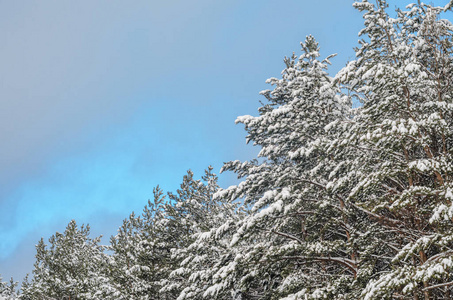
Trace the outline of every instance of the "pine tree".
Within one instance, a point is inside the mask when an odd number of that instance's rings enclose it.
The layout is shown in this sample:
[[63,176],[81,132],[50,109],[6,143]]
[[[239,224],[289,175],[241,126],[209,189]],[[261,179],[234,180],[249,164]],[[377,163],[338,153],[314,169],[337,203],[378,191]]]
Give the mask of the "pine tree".
[[4,281],[3,283],[3,279],[0,274],[0,295],[3,296],[5,291],[6,291],[7,287],[7,285]]
[[12,277],[9,282],[4,282],[3,283],[2,278],[0,275],[0,298],[1,300],[5,299],[11,300],[18,299],[18,295],[16,289],[17,291],[18,282],[15,282]]
[[189,238],[187,243],[176,248],[172,249],[172,258],[180,263],[171,273],[169,279],[165,281],[164,290],[177,290],[178,300],[187,299],[229,299],[235,290],[234,283],[225,279],[225,270],[232,261],[239,249],[230,247],[229,242],[231,238],[231,230],[243,215],[237,204],[220,197],[215,197],[215,193],[218,191],[217,176],[212,173],[212,167],[208,167],[201,181],[193,181],[192,177],[186,177],[177,195],[170,195],[176,205],[171,219],[182,221],[191,230],[186,233]]
[[107,279],[102,273],[103,268],[106,264],[106,258],[103,253],[103,247],[99,246],[100,238],[89,239],[90,227],[82,225],[79,229],[75,221],[73,219],[68,225],[63,233],[57,233],[49,238],[49,246],[45,244],[42,238],[36,247],[37,253],[33,273],[33,278],[30,284],[25,285],[22,290],[24,299],[70,299],[74,300],[79,299],[108,299],[109,295],[105,294],[103,286],[108,283]]
[[353,121],[353,127],[345,137],[349,147],[360,150],[355,161],[351,163],[342,183],[348,182],[352,187],[347,201],[361,209],[381,232],[378,236],[381,246],[370,252],[375,258],[363,257],[364,263],[374,262],[373,277],[361,295],[366,299],[449,299],[451,295],[452,239],[452,184],[451,179],[453,165],[451,147],[453,142],[451,77],[452,73],[452,23],[437,18],[443,8],[423,4],[407,6],[407,11],[397,10],[397,18],[392,18],[386,13],[387,3],[380,0],[374,5],[365,0],[354,5],[364,13],[365,27],[360,33],[363,37],[357,50],[357,60],[352,62],[337,76],[363,104]]
[[154,202],[149,201],[141,216],[132,215],[125,220],[117,235],[111,238],[111,248],[113,251],[112,276],[118,299],[176,299],[187,284],[187,279],[183,280],[181,276],[176,276],[174,271],[178,269],[183,261],[188,261],[184,254],[187,249],[194,241],[199,233],[208,230],[218,223],[219,205],[214,201],[212,196],[218,188],[216,175],[212,173],[212,167],[209,168],[201,180],[195,180],[191,171],[189,170],[176,194],[168,193],[168,201],[159,187],[154,190]]
[[[17,288],[19,283],[13,280],[15,279],[11,278],[6,288],[3,292],[3,295],[6,299],[11,300],[18,299]],[[0,294],[1,296],[1,292]]]
[[172,239],[158,223],[166,218],[165,212],[166,202],[161,189],[158,187],[153,190],[154,196],[153,202],[148,200],[148,206],[145,207],[141,216],[136,216],[133,212],[129,217],[123,221],[123,225],[119,229],[117,235],[111,238],[111,250],[113,251],[111,267],[111,273],[112,283],[116,291],[116,295],[117,299],[166,299],[165,296],[160,294],[160,279],[168,277],[167,265],[171,264],[170,255],[170,249],[173,243],[177,243],[178,239]]
[[6,282],[3,282],[3,278],[1,276],[0,274],[0,297],[3,297],[1,298],[0,299],[5,298],[7,297],[8,291],[8,286]]
[[272,91],[262,91],[268,102],[260,108],[258,117],[245,116],[237,118],[237,122],[243,123],[248,133],[247,140],[261,147],[259,159],[246,162],[234,161],[226,164],[222,170],[231,170],[245,178],[243,182],[220,193],[227,198],[245,201],[243,206],[250,209],[250,214],[240,223],[231,243],[233,245],[247,245],[246,249],[234,259],[234,271],[241,286],[243,296],[247,298],[274,299],[281,297],[323,297],[340,299],[357,275],[357,266],[352,234],[354,229],[349,220],[348,212],[342,198],[329,192],[329,176],[341,170],[342,165],[332,154],[332,143],[344,129],[350,116],[350,102],[348,97],[341,97],[340,92],[326,72],[331,56],[319,62],[319,47],[313,36],[308,36],[305,42],[301,44],[303,53],[300,57],[285,58],[286,68],[282,73],[282,79],[271,78],[267,82],[275,86]]

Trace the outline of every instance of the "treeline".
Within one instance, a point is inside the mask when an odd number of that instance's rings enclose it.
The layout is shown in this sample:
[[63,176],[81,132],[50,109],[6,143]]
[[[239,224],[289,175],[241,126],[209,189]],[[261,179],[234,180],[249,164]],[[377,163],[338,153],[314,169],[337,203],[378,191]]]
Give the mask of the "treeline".
[[412,4],[389,15],[386,1],[377,0],[375,4],[362,0],[353,4],[362,13],[365,20],[354,60],[333,77],[328,75],[329,57],[321,61],[317,41],[310,35],[302,44],[302,54],[284,59],[286,67],[279,78],[268,79],[273,89],[261,92],[265,99],[259,109],[259,117],[244,116],[237,119],[247,130],[247,141],[260,147],[259,157],[250,161],[227,162],[221,170],[235,172],[242,181],[237,185],[221,190],[211,168],[197,181],[189,170],[176,194],[154,190],[154,197],[140,215],[130,214],[107,246],[102,246],[98,238],[89,238],[89,226],[78,227],[73,220],[64,231],[38,243],[33,276],[24,280],[17,295],[13,283],[0,285],[6,298],[35,299],[365,299],[453,299],[453,285],[453,25],[439,16],[453,4],[442,7],[420,4]]

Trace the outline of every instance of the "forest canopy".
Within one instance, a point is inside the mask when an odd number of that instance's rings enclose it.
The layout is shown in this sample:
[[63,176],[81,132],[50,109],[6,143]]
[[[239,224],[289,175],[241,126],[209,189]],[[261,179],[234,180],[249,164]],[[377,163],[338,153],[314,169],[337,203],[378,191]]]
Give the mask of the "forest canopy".
[[164,193],[158,186],[140,215],[133,213],[126,218],[108,245],[102,245],[99,237],[90,238],[90,227],[71,221],[63,232],[38,242],[34,270],[21,283],[0,281],[0,299],[241,299],[453,299],[453,25],[441,15],[453,6],[453,2],[441,8],[418,2],[391,12],[385,0],[373,2],[362,0],[353,4],[363,15],[364,22],[355,58],[336,74],[329,74],[330,56],[321,59],[320,46],[311,34],[301,44],[301,53],[284,59],[285,66],[280,77],[266,80],[271,88],[260,93],[263,97],[258,116],[241,116],[235,121],[244,125],[248,141],[259,147],[258,157],[248,161],[231,161],[224,164],[222,170],[236,173],[241,183],[225,189],[219,187],[217,177],[210,166],[199,180],[189,170],[176,193]]

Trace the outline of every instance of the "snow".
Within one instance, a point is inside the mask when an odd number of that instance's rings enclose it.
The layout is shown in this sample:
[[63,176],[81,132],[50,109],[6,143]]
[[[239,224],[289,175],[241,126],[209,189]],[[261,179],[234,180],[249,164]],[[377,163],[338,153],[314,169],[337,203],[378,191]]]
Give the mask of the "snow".
[[[159,285],[161,293],[172,292],[180,299],[220,298],[232,291],[239,299],[241,289],[253,295],[261,293],[270,286],[280,293],[278,297],[288,300],[303,299],[380,299],[395,296],[403,298],[427,282],[434,284],[448,277],[453,268],[452,234],[453,202],[452,180],[449,176],[453,171],[452,156],[441,148],[446,136],[447,149],[453,136],[450,112],[453,108],[452,91],[438,90],[438,86],[451,84],[443,79],[433,80],[437,67],[430,66],[434,39],[426,39],[418,29],[418,14],[423,13],[416,4],[409,6],[410,12],[401,12],[394,20],[365,0],[354,5],[364,10],[365,27],[356,60],[351,62],[332,79],[327,72],[327,61],[319,61],[319,46],[311,35],[302,44],[303,54],[285,60],[287,67],[280,78],[272,78],[267,81],[275,89],[262,91],[268,101],[259,110],[259,116],[239,116],[235,122],[245,124],[247,140],[261,148],[257,159],[242,162],[238,160],[226,163],[222,169],[235,172],[242,182],[221,190],[211,178],[212,186],[207,187],[204,181],[184,180],[182,196],[175,195],[156,211],[150,211],[141,218],[132,217],[112,243],[123,243],[113,258],[105,258],[123,280],[130,280],[133,289],[144,291],[152,285]],[[59,262],[68,267],[83,265],[85,256],[100,261],[104,258],[95,251],[79,256],[69,255]],[[76,285],[77,279],[50,275],[50,268],[43,268],[39,274],[57,284]],[[423,26],[434,26],[443,32],[452,25],[439,22],[428,24],[433,15],[428,12]],[[105,278],[105,287],[114,291],[119,298],[130,296],[118,291]],[[362,107],[353,110],[351,102],[354,96],[364,102]],[[40,254],[48,260],[55,260],[43,247]],[[446,74],[453,72],[451,64],[444,66]],[[150,261],[166,261],[162,267],[157,262],[151,266]],[[441,173],[442,181],[435,177]],[[91,279],[82,278],[84,284]]]

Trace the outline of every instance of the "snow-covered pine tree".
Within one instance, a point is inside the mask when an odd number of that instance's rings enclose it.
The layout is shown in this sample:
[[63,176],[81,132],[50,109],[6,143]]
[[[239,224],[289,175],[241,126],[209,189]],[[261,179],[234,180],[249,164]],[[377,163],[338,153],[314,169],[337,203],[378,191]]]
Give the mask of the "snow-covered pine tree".
[[32,289],[31,284],[29,277],[29,276],[28,272],[22,281],[21,284],[21,286],[19,292],[19,299],[24,300],[33,300],[32,296],[31,298],[32,293]]
[[122,225],[118,230],[117,235],[111,237],[111,243],[110,250],[113,251],[111,263],[111,271],[110,276],[112,285],[116,291],[115,295],[117,299],[168,299],[159,293],[160,285],[160,279],[168,277],[167,265],[171,264],[170,255],[170,249],[172,244],[177,242],[177,239],[172,240],[158,223],[166,218],[165,210],[166,204],[166,199],[158,185],[153,191],[154,196],[153,200],[148,201],[148,205],[144,209],[142,215],[136,216],[134,212],[128,218],[124,220]]
[[[179,219],[192,230],[188,233],[191,242],[184,246],[172,250],[172,258],[180,262],[179,266],[171,272],[169,280],[167,280],[163,290],[178,290],[178,300],[187,299],[230,299],[236,290],[233,282],[226,280],[226,268],[240,249],[236,247],[232,248],[229,244],[232,235],[231,230],[244,214],[236,202],[232,202],[227,199],[219,197],[215,198],[214,194],[219,189],[216,175],[212,173],[212,167],[208,167],[201,181],[195,182],[191,180],[192,184],[182,184],[177,196],[172,196],[176,204],[176,210],[183,208],[184,215],[177,214]],[[192,186],[196,188],[196,193],[186,191]]]
[[68,225],[63,233],[57,233],[49,239],[49,246],[45,244],[42,238],[36,247],[37,253],[33,273],[33,278],[29,284],[22,288],[22,293],[21,298],[26,299],[114,299],[104,292],[105,290],[104,285],[108,285],[108,279],[101,273],[106,265],[106,258],[103,252],[103,247],[99,246],[100,237],[92,239],[89,236],[90,230],[89,226],[83,225],[79,228],[73,219]]
[[[19,283],[13,280],[15,279],[11,278],[8,284],[5,285],[5,288],[2,293],[0,287],[0,300],[2,296],[5,299],[10,300],[14,300],[19,298],[18,292],[17,289]],[[0,280],[1,282],[1,277]]]
[[274,85],[274,89],[261,92],[269,102],[259,108],[259,117],[245,116],[237,118],[237,123],[243,123],[248,133],[247,140],[261,147],[258,159],[245,162],[233,161],[224,165],[223,170],[230,170],[245,178],[240,184],[219,192],[219,196],[238,201],[243,199],[245,207],[250,209],[250,214],[240,223],[231,243],[233,245],[247,245],[245,249],[234,258],[227,273],[234,273],[245,298],[276,299],[283,297],[290,299],[312,297],[335,299],[344,298],[357,274],[357,264],[353,239],[354,225],[341,195],[334,195],[329,192],[329,176],[341,170],[342,162],[332,155],[332,143],[347,126],[350,116],[350,102],[348,97],[341,97],[340,92],[326,72],[331,56],[323,61],[319,60],[319,45],[312,36],[308,36],[302,46],[302,55],[284,59],[287,67],[282,73],[282,79],[271,78],[267,82]]
[[6,292],[7,287],[7,283],[5,282],[3,282],[3,278],[1,277],[1,273],[0,276],[0,295],[3,296],[4,292],[5,290]]
[[13,280],[13,278],[11,278],[9,283],[5,282],[4,283],[0,274],[0,300],[6,300],[6,299],[10,300],[17,299],[17,295],[16,290],[18,283]]
[[168,193],[168,200],[163,196],[163,192],[158,188],[154,190],[154,201],[148,203],[141,216],[132,215],[125,220],[117,235],[111,238],[111,249],[113,250],[112,277],[119,299],[176,299],[189,282],[181,273],[177,277],[174,272],[187,257],[184,254],[196,238],[196,234],[208,230],[218,223],[217,218],[221,209],[212,196],[218,188],[216,175],[212,173],[212,168],[210,166],[201,180],[195,180],[191,171],[189,170],[176,194]]
[[374,225],[369,228],[380,228],[378,237],[380,245],[361,257],[363,264],[373,265],[372,278],[361,296],[365,299],[450,299],[453,295],[453,250],[452,219],[453,215],[452,172],[453,117],[452,70],[452,39],[453,27],[451,23],[438,17],[443,8],[423,4],[407,6],[405,11],[398,10],[395,18],[391,18],[386,11],[388,4],[383,0],[377,0],[376,5],[364,0],[353,4],[364,13],[365,27],[360,33],[363,37],[356,52],[357,60],[351,62],[337,76],[363,104],[353,121],[353,128],[345,139],[351,149],[359,149],[355,162],[349,164],[350,171],[339,181],[338,187],[347,182],[354,185],[347,201],[365,212]]

